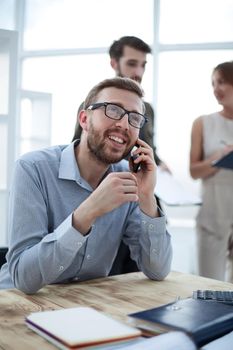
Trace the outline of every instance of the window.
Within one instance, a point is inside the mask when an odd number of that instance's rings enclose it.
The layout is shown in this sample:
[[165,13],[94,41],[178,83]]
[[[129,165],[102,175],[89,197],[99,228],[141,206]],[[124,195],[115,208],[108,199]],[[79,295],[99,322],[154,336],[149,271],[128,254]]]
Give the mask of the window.
[[199,192],[199,182],[192,180],[189,174],[189,153],[192,122],[200,115],[211,113],[222,108],[218,105],[212,93],[211,76],[213,69],[218,63],[233,59],[233,50],[220,51],[216,50],[214,51],[185,51],[179,52],[175,51],[164,52],[160,54],[159,63],[159,71],[158,94],[156,139],[162,159],[166,160],[175,176],[191,191]]
[[[21,119],[16,121],[18,139],[12,136],[11,153],[16,143],[15,156],[25,151],[50,144],[66,144],[72,139],[76,120],[77,109],[92,86],[104,78],[112,77],[114,73],[109,64],[108,47],[116,39],[125,35],[134,35],[143,39],[152,46],[154,56],[149,56],[145,75],[142,83],[147,101],[152,101],[156,111],[156,142],[159,155],[170,167],[175,177],[192,191],[199,192],[199,182],[190,178],[188,168],[191,126],[194,119],[201,114],[210,113],[219,108],[213,96],[210,81],[212,69],[217,64],[226,60],[232,60],[233,54],[233,0],[118,0],[118,2],[111,0],[1,0],[0,5],[0,27],[13,30],[17,25],[21,45],[19,55],[20,70],[21,106]],[[5,124],[8,101],[3,92],[0,96],[0,102],[4,99],[4,104],[0,103],[0,131],[2,135],[2,141],[8,138]],[[194,219],[194,213],[190,208],[174,209],[175,217]],[[38,111],[43,104],[43,128],[38,128],[38,120],[34,108]],[[4,154],[0,177],[2,183],[6,182],[6,163]],[[3,68],[1,78],[7,72]],[[46,127],[46,136],[42,133]]]
[[46,147],[51,144],[51,110],[52,98],[51,94],[45,93],[22,90],[21,93],[21,109],[20,116],[21,114],[20,125],[20,136],[21,134],[19,149],[19,153],[23,154],[30,151]]
[[159,2],[161,7],[160,28],[160,39],[161,43],[166,44],[191,43],[198,43],[221,42],[233,41],[233,20],[232,16],[233,12],[233,2],[230,0],[174,0],[163,0]]
[[10,30],[14,30],[15,28],[15,17],[14,19],[15,1],[17,0],[1,0],[0,3],[0,28]]
[[9,183],[11,178],[14,159],[15,154],[14,145],[16,118],[16,86],[17,48],[17,33],[13,31],[0,29],[0,77],[1,75],[0,84],[0,146],[1,150],[0,165],[0,237],[0,246],[6,244],[7,211]]
[[[79,55],[54,57],[32,58],[24,61],[23,70],[23,88],[28,90],[41,91],[52,93],[52,117],[51,140],[52,144],[69,143],[73,136],[74,128],[76,121],[77,112],[78,108],[85,98],[90,89],[97,83],[105,78],[113,77],[114,73],[110,66],[110,62],[108,54],[95,54],[90,55]],[[152,82],[151,78],[152,64],[152,57],[148,58],[147,71],[143,81],[143,85],[148,93],[146,96],[152,100]]]
[[53,1],[41,0],[26,0],[24,43],[24,48],[32,50],[66,48],[71,48],[108,47],[113,40],[125,35],[137,35],[144,38],[145,41],[152,42],[153,36],[153,0],[118,0],[117,2],[112,0],[87,0],[83,1],[71,0],[57,0]]

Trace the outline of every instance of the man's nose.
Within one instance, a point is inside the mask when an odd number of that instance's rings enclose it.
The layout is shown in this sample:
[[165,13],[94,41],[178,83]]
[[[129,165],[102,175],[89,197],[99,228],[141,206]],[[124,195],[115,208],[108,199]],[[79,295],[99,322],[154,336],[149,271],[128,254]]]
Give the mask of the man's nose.
[[129,128],[128,114],[126,112],[123,117],[119,120],[116,121],[116,126],[121,127],[123,129],[128,130]]
[[139,66],[137,67],[136,68],[136,75],[142,77],[144,72],[144,67],[140,66]]

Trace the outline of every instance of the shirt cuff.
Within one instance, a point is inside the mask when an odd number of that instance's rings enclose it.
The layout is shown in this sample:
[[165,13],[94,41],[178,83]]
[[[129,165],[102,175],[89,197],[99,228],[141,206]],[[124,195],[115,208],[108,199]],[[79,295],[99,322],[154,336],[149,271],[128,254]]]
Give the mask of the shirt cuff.
[[86,241],[88,237],[88,235],[84,236],[77,230],[72,226],[72,216],[73,212],[55,229],[54,233],[56,238],[63,247],[68,249],[77,251],[77,248],[81,248],[82,246]]
[[148,232],[150,236],[151,235],[160,235],[165,233],[166,231],[166,218],[164,214],[160,208],[158,206],[159,215],[161,215],[155,218],[152,218],[141,211],[141,220],[144,231]]

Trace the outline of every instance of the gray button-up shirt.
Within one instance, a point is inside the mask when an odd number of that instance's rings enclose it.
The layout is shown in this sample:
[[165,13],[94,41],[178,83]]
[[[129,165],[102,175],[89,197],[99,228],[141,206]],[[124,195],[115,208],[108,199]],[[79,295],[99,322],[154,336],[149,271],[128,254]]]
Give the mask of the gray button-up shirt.
[[[102,216],[97,218],[88,235],[84,236],[72,226],[72,213],[93,191],[90,185],[81,177],[75,157],[74,150],[75,142],[67,146],[55,146],[42,150],[28,153],[20,158],[16,163],[14,174],[13,184],[10,195],[9,228],[10,235],[9,250],[6,263],[0,273],[0,288],[18,288],[26,293],[34,293],[46,284],[76,281],[81,281],[108,275],[122,239],[129,246],[132,258],[137,262],[138,266],[149,278],[158,280],[162,279],[169,273],[172,255],[170,237],[165,228],[165,217],[151,218],[141,212],[137,203],[133,202],[126,203]],[[128,171],[128,162],[124,160],[109,167],[108,172]]]

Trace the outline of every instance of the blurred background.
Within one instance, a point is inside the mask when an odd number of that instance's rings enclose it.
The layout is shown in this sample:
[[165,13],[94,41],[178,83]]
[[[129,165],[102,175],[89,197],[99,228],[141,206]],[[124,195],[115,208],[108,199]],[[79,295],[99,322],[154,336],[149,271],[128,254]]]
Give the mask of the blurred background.
[[[148,55],[148,62],[142,85],[145,91],[145,99],[152,104],[156,112],[155,138],[159,155],[170,167],[174,177],[180,181],[187,190],[198,195],[200,188],[200,181],[193,181],[189,175],[189,156],[191,125],[196,117],[220,109],[212,94],[211,81],[212,70],[218,63],[233,59],[233,0],[58,0],[0,0],[0,147],[1,151],[0,164],[0,246],[7,246],[7,210],[9,189],[14,161],[23,153],[51,145],[68,143],[72,140],[76,119],[77,109],[92,86],[105,78],[113,77],[114,73],[109,64],[108,48],[113,41],[125,35],[133,35],[142,39],[152,46],[153,55]],[[195,238],[194,229],[197,206],[183,206],[171,207],[163,205],[168,218],[168,228],[172,235],[174,251],[173,270],[195,273]]]

